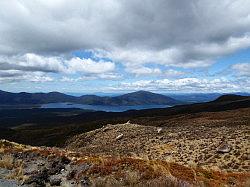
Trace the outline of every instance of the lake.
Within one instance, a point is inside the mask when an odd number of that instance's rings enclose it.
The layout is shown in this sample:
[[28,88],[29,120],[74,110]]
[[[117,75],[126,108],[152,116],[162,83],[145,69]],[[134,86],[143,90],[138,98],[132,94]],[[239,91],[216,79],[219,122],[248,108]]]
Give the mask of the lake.
[[126,106],[118,106],[94,105],[75,104],[69,103],[48,103],[50,104],[45,104],[41,105],[41,108],[75,108],[91,110],[98,111],[115,112],[123,112],[129,110],[138,110],[147,109],[158,108],[162,108],[171,107],[167,105],[144,105]]

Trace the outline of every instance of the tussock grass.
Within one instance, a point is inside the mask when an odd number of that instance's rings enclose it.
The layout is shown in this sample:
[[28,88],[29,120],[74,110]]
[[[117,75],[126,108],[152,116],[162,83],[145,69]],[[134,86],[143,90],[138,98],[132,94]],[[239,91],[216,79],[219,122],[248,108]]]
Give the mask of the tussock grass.
[[19,162],[15,168],[14,168],[12,173],[9,175],[5,177],[8,179],[12,179],[20,181],[24,181],[26,179],[26,175],[25,177],[23,167],[23,162]]
[[11,154],[5,154],[7,155],[3,155],[0,161],[0,166],[1,168],[10,169],[8,170],[13,169],[14,165],[14,160],[13,156],[9,155]]

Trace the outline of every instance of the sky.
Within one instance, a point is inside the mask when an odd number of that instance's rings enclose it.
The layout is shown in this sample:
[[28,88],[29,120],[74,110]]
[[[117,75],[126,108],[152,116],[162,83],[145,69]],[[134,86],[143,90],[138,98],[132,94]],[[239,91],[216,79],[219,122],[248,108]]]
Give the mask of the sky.
[[0,90],[15,92],[43,92],[58,91],[66,93],[89,93],[104,92],[109,93],[130,92],[140,90],[169,93],[216,92],[250,92],[250,0],[156,0],[83,0],[0,0]]

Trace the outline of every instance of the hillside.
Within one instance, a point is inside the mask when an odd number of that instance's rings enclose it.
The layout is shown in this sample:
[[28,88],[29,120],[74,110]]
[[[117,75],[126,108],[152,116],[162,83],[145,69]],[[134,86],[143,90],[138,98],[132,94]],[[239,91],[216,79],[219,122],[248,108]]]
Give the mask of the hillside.
[[70,187],[79,186],[107,187],[126,186],[136,186],[140,187],[147,186],[165,186],[178,187],[209,186],[213,187],[220,186],[249,186],[249,172],[226,172],[218,169],[206,168],[195,166],[190,167],[178,164],[170,161],[156,160],[131,156],[122,156],[117,157],[108,155],[104,156],[88,156],[79,151],[69,151],[64,149],[44,147],[33,147],[3,140],[0,140],[0,186],[21,186],[25,187],[38,186],[66,186]]
[[119,101],[119,105],[130,105],[130,103],[134,103],[136,105],[151,105],[155,104],[164,105],[164,104],[169,105],[174,105],[182,103],[184,103],[171,98],[171,97],[166,96],[149,92],[143,91],[137,91],[139,92],[135,92],[127,94],[126,94],[112,98],[115,100],[117,100]]
[[219,97],[215,100],[213,101],[216,102],[229,102],[243,100],[249,100],[250,97],[248,96],[244,96],[232,94],[227,94],[229,95],[223,95]]
[[28,93],[24,92],[18,93],[12,93],[8,92],[0,91],[0,105],[37,105],[49,103],[58,103],[65,102],[82,104],[97,105],[174,105],[184,103],[163,95],[144,91],[140,91],[126,94],[120,96],[112,97],[102,97],[94,95],[85,95],[78,97],[68,95],[57,92],[43,93]]
[[[0,110],[0,127],[5,127],[5,131],[0,131],[0,138],[6,138],[6,131],[8,134],[7,139],[13,141],[26,144],[36,145],[63,146],[67,139],[75,135],[97,129],[107,124],[114,124],[125,123],[130,119],[131,123],[140,124],[146,126],[163,126],[168,127],[172,125],[182,125],[188,123],[190,116],[195,120],[199,115],[205,119],[211,119],[213,123],[217,121],[216,116],[219,116],[230,124],[234,124],[238,121],[244,121],[246,118],[240,118],[234,119],[232,116],[236,114],[243,116],[246,114],[242,111],[248,111],[247,115],[249,118],[250,98],[235,101],[219,102],[221,101],[195,104],[183,105],[162,109],[151,109],[135,111],[117,112],[89,112],[84,110],[68,109],[5,109]],[[217,114],[213,117],[208,114]],[[220,125],[220,120],[218,120],[218,125]],[[230,112],[231,116],[225,114],[229,114]]]
[[[138,111],[129,111],[120,113],[102,112],[83,112],[79,110],[33,110],[1,110],[0,125],[20,123],[16,126],[0,128],[0,138],[30,145],[24,145],[4,140],[0,141],[0,185],[17,186],[21,184],[26,187],[32,186],[52,186],[57,185],[80,186],[163,186],[189,187],[198,186],[249,186],[250,169],[249,164],[250,99],[236,97],[226,100],[222,98],[212,102],[188,105],[184,105],[163,109],[153,109]],[[44,147],[49,145],[54,147]]]
[[29,104],[40,104],[58,102],[75,102],[77,97],[71,96],[57,92],[43,93],[27,93],[25,92],[15,93],[0,91],[0,104],[5,105],[3,104],[10,105]]
[[[144,126],[143,123],[137,124],[132,124],[128,123],[116,125],[106,125],[101,128],[75,136],[67,141],[67,149],[80,151],[87,155],[110,155],[117,156],[121,155],[132,156],[136,156],[144,158],[166,160],[184,165],[194,165],[212,168],[217,168],[228,171],[250,171],[248,165],[249,142],[250,122],[249,109],[242,109],[237,111],[216,112],[204,113],[193,115],[182,115],[168,120],[160,127],[148,126]],[[230,150],[222,154],[218,153],[218,148],[224,144],[228,146]]]

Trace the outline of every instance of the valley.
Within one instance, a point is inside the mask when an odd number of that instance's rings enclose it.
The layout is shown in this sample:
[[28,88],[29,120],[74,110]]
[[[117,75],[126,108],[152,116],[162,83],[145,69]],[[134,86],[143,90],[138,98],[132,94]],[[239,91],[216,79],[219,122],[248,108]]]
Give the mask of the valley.
[[245,96],[225,95],[211,102],[177,106],[166,108],[139,110],[132,110],[124,112],[97,112],[78,109],[15,109],[1,110],[0,157],[0,184],[30,186],[87,186],[146,186],[196,186],[248,186],[250,174],[249,150],[250,128],[250,98]]

